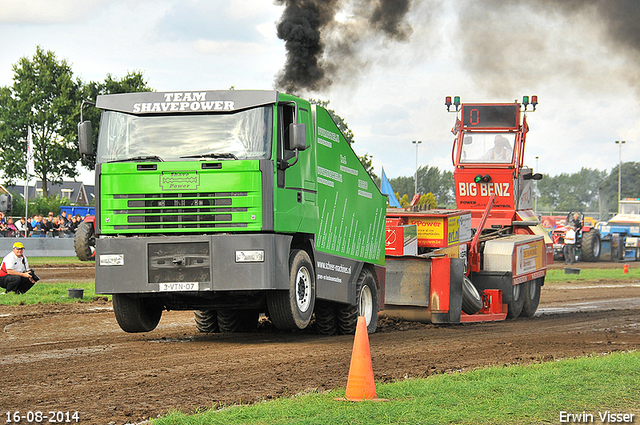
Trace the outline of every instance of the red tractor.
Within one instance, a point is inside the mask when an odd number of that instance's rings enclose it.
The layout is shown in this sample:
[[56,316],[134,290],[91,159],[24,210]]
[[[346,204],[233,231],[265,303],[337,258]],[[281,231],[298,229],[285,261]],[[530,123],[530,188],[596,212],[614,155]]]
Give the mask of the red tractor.
[[554,260],[565,261],[565,254],[564,249],[565,245],[564,240],[568,226],[574,219],[574,214],[578,214],[578,220],[581,224],[573,227],[579,227],[576,229],[576,255],[579,261],[596,262],[600,260],[601,242],[601,238],[600,233],[592,224],[585,220],[582,213],[569,212],[562,224],[556,227],[551,233],[553,241],[554,256]]
[[91,261],[95,260],[95,232],[94,228],[95,215],[90,215],[85,217],[76,230],[74,238],[74,246],[77,257],[82,261]]
[[[470,210],[475,245],[469,253],[470,272],[469,277],[478,290],[501,289],[504,301],[509,305],[510,316],[527,315],[536,310],[546,271],[546,265],[553,262],[553,247],[551,239],[533,212],[533,180],[541,180],[542,176],[523,164],[528,127],[526,113],[529,106],[535,111],[538,101],[537,96],[523,96],[523,103],[460,103],[459,97],[447,97],[445,101],[448,111],[453,105],[459,114],[452,132],[456,135],[452,151],[457,208]],[[532,243],[521,246],[519,241],[530,240],[540,241],[542,252]],[[507,277],[501,273],[511,270],[511,275]],[[507,255],[510,249],[514,254]]]

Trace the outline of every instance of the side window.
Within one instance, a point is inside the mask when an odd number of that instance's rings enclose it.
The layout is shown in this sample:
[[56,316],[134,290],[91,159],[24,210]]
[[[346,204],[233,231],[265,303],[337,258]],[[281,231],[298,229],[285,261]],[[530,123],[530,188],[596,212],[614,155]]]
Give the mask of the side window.
[[[287,161],[295,156],[295,152],[290,149],[289,125],[294,122],[295,113],[295,109],[294,105],[286,104],[278,104],[278,126],[277,130],[278,134],[277,141],[277,159],[278,163]],[[285,169],[279,166],[277,168],[277,185],[281,188],[285,187]]]
[[290,148],[289,125],[294,123],[295,109],[293,105],[282,104],[278,106],[278,159],[282,159],[287,160],[294,157],[294,153]]

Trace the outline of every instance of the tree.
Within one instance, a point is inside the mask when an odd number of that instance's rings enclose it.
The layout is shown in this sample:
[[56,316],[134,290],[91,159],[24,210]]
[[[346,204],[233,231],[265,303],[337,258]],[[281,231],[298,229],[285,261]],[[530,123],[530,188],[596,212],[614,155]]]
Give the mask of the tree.
[[13,67],[13,86],[0,88],[0,162],[6,178],[11,183],[26,176],[26,155],[28,127],[32,128],[35,165],[35,175],[42,180],[43,196],[48,196],[48,182],[61,182],[64,177],[73,177],[77,175],[76,166],[79,156],[76,145],[78,106],[82,84],[79,79],[74,78],[70,65],[64,60],[58,60],[52,51],[44,51],[39,45],[33,58],[22,57]]
[[[325,108],[349,144],[352,145],[355,141],[353,132],[348,126],[345,120],[333,110],[328,108],[330,101],[328,101],[317,99],[309,99],[309,103]],[[364,156],[358,156],[361,163],[376,185],[381,186],[380,178],[375,174],[372,162],[373,157],[365,153]]]
[[[128,72],[126,76],[120,79],[116,79],[109,73],[106,77],[104,83],[94,82],[90,82],[83,86],[82,91],[82,100],[95,102],[97,95],[139,92],[148,91],[154,91],[147,84],[141,71]],[[88,120],[92,122],[94,150],[96,147],[99,128],[100,114],[100,110],[90,107],[85,107],[82,114],[84,120]],[[95,158],[82,158],[82,165],[92,170],[95,168]]]

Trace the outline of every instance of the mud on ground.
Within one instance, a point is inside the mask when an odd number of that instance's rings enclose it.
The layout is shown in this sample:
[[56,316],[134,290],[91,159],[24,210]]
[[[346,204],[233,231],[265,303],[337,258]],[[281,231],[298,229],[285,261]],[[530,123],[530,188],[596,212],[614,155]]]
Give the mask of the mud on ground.
[[[175,410],[187,412],[233,403],[248,403],[312,391],[321,391],[346,386],[353,336],[319,336],[309,332],[283,333],[264,327],[260,332],[248,334],[201,334],[196,330],[192,312],[165,312],[157,329],[147,334],[125,334],[117,325],[109,302],[102,300],[73,304],[22,306],[0,306],[0,398],[2,411],[79,411],[80,423],[99,424],[138,422]],[[494,365],[523,364],[597,353],[638,349],[640,345],[640,282],[605,280],[597,282],[573,282],[544,285],[538,316],[511,321],[441,326],[396,321],[382,318],[378,333],[369,336],[375,378],[378,383]],[[92,277],[92,269],[80,267],[46,271],[40,266],[39,271],[44,279],[84,280]]]

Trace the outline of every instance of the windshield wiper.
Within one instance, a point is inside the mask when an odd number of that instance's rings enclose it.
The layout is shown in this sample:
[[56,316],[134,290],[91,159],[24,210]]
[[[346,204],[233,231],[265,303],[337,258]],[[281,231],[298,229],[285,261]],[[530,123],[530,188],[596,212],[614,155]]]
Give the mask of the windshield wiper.
[[129,158],[110,161],[107,162],[124,162],[143,161],[149,161],[164,162],[164,161],[160,156],[154,155],[150,155],[146,156],[138,156]]
[[233,159],[238,160],[238,157],[232,153],[208,153],[204,154],[200,154],[196,155],[184,156],[180,157],[181,159],[194,158],[205,158],[224,159],[222,158]]

